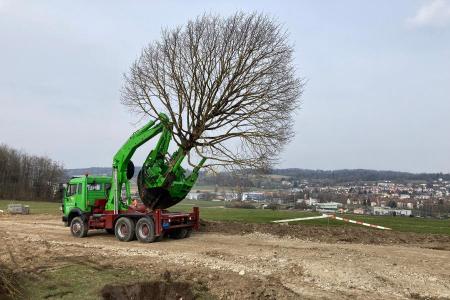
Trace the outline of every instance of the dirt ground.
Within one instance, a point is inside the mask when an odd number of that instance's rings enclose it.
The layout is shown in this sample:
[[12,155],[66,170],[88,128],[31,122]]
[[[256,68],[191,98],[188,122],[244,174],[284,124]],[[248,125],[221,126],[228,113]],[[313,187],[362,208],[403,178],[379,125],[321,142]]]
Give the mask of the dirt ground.
[[201,232],[214,232],[228,234],[243,235],[256,232],[267,233],[278,237],[297,238],[307,241],[333,243],[349,243],[372,244],[410,244],[418,247],[442,250],[450,250],[450,235],[440,234],[420,234],[409,232],[404,232],[381,230],[352,225],[336,226],[313,226],[301,224],[246,224],[235,222],[214,222],[202,221]]
[[39,270],[57,267],[64,264],[81,262],[104,267],[123,269],[146,269],[160,276],[193,283],[204,288],[212,296],[219,299],[415,299],[450,299],[450,241],[448,236],[408,234],[391,232],[384,233],[374,230],[355,227],[321,228],[305,226],[279,225],[253,225],[249,227],[242,224],[205,223],[200,232],[194,233],[189,239],[177,240],[164,239],[161,243],[143,244],[136,241],[125,243],[118,242],[114,236],[99,232],[93,232],[85,239],[76,239],[71,236],[68,228],[63,226],[59,217],[44,215],[0,216],[0,263],[13,267],[16,273],[38,274]]

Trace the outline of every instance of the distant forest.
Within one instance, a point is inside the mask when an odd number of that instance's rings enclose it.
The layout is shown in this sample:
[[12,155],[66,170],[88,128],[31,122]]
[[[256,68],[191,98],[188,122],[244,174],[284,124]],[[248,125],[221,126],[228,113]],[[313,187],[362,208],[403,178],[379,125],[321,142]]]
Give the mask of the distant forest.
[[62,165],[46,157],[33,156],[14,149],[2,144],[0,147],[0,199],[23,200],[35,200],[52,201],[60,198],[58,191],[59,184],[64,180],[64,170]]
[[450,174],[438,173],[413,173],[393,171],[384,171],[361,169],[326,170],[319,170],[297,169],[293,168],[291,169],[274,169],[271,174],[286,176],[291,176],[297,178],[309,180],[325,181],[339,183],[346,182],[369,181],[381,181],[385,180],[392,181],[432,181],[441,178],[444,180],[450,180]]
[[316,183],[335,184],[376,181],[387,181],[400,182],[417,181],[430,182],[441,178],[444,180],[450,180],[450,174],[436,173],[413,173],[390,171],[383,171],[359,169],[329,170],[288,169],[274,169],[269,172],[264,174],[263,173],[247,172],[239,174],[224,173],[220,173],[213,175],[208,175],[205,173],[201,173],[198,180],[198,185],[240,186],[245,186],[250,187],[255,185],[251,175],[276,175],[285,176],[287,181],[302,181],[304,180]]
[[[450,180],[450,174],[436,173],[414,173],[391,171],[384,171],[360,169],[328,170],[295,169],[274,169],[265,174],[286,176],[298,180],[306,180],[314,182],[332,183],[340,183],[370,181],[383,181],[385,180],[398,182],[415,181],[424,181],[429,182],[441,178],[444,180]],[[256,175],[264,173],[256,173],[252,171],[247,171],[238,174],[234,173],[218,173],[214,175],[205,172],[201,172],[198,181],[198,185],[240,186],[254,186],[248,175]],[[91,168],[67,169],[66,174],[68,178],[73,176],[86,174],[99,175],[110,175],[112,171],[111,168],[95,167]],[[141,167],[136,167],[135,175],[136,177]]]

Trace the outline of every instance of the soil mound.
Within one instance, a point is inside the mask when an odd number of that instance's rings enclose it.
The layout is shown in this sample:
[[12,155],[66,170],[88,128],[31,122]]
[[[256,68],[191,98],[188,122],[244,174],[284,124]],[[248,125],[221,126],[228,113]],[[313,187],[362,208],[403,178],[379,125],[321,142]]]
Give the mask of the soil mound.
[[299,224],[291,224],[287,225],[279,224],[256,224],[232,222],[214,222],[202,220],[200,230],[204,232],[214,232],[226,234],[236,234],[243,235],[257,232],[269,234],[278,237],[289,237],[312,241],[331,243],[351,243],[374,244],[413,244],[426,246],[428,248],[443,250],[450,250],[450,236],[443,234],[424,234],[407,232],[387,231],[351,226],[311,226]]

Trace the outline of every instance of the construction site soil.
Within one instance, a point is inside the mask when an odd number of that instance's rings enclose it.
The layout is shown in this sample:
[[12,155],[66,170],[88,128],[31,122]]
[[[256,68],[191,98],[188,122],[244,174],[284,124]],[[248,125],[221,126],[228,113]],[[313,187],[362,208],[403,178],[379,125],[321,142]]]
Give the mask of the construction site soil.
[[200,231],[205,232],[214,232],[223,234],[244,235],[259,232],[273,235],[277,237],[295,238],[308,241],[332,243],[348,243],[371,244],[413,244],[419,247],[442,250],[450,250],[450,235],[440,234],[421,234],[409,232],[403,232],[371,229],[352,225],[344,226],[316,226],[297,224],[251,224],[235,222],[214,222],[202,221]]
[[[210,222],[203,222],[200,231],[187,239],[179,240],[165,239],[159,243],[143,244],[136,241],[124,243],[101,231],[91,231],[87,238],[78,239],[71,236],[68,228],[63,226],[60,217],[45,215],[30,215],[26,216],[0,216],[0,265],[12,272],[9,278],[31,277],[38,281],[50,270],[56,270],[72,265],[85,265],[97,270],[112,270],[119,275],[145,272],[145,277],[137,275],[135,281],[126,283],[114,282],[103,285],[93,294],[91,298],[118,299],[128,298],[144,299],[335,299],[450,299],[450,238],[446,235],[419,234],[381,231],[351,226],[335,227],[320,227],[301,225],[255,224]],[[42,298],[52,299],[77,299],[77,290],[69,285],[63,294],[44,291]],[[5,291],[4,286],[0,286],[0,291]],[[35,298],[23,294],[24,298]]]

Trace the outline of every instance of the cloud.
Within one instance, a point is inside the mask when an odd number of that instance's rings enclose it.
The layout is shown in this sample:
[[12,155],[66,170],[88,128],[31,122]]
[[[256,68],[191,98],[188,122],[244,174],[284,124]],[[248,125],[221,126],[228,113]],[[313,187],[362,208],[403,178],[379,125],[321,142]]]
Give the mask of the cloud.
[[414,27],[444,27],[450,25],[450,0],[429,0],[419,8],[415,16],[407,19],[407,25]]

